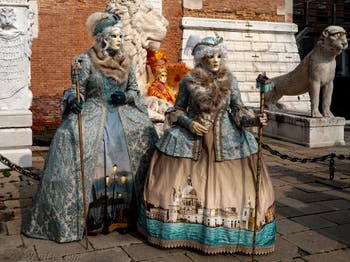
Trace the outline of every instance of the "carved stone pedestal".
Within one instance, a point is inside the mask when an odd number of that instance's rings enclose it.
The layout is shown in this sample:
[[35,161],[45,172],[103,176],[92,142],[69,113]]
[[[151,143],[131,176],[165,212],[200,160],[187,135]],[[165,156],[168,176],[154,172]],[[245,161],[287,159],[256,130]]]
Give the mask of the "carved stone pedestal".
[[[31,111],[27,110],[0,110],[0,154],[7,158],[11,161],[23,167],[32,167],[32,153],[31,149],[32,141],[32,132],[31,128],[32,124],[32,115]],[[8,167],[0,163],[0,169],[7,169]]]
[[[32,154],[31,150],[32,140],[32,114],[30,110],[32,99],[32,93],[29,88],[30,80],[30,63],[32,36],[32,29],[34,13],[29,7],[29,2],[26,0],[0,0],[0,154],[17,164],[24,167],[32,167]],[[8,167],[0,163],[0,169],[7,169]]]
[[302,145],[312,148],[340,145],[345,145],[344,134],[345,118],[341,117],[327,118],[312,118],[307,116],[278,112],[266,111],[269,120],[268,125],[264,127],[263,134],[267,136]]

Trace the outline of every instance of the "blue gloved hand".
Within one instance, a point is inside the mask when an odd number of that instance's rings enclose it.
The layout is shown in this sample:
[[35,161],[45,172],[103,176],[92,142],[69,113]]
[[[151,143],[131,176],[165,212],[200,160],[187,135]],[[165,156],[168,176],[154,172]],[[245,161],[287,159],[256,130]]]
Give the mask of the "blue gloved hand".
[[69,103],[70,109],[74,114],[79,114],[82,110],[84,101],[83,103],[82,99],[79,103],[76,97],[72,99]]
[[76,84],[77,81],[81,81],[82,79],[82,75],[81,74],[77,75],[78,74],[72,74],[71,76],[72,84]]
[[118,105],[125,104],[126,100],[126,97],[124,92],[120,91],[117,91],[111,95],[112,104],[116,106]]

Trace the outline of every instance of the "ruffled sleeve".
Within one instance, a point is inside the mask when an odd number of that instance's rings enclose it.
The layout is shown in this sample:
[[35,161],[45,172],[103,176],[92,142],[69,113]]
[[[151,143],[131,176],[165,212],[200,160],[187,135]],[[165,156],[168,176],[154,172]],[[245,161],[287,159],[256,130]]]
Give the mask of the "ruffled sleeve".
[[189,103],[190,95],[189,97],[189,92],[187,88],[186,81],[187,80],[183,79],[180,84],[178,96],[176,100],[174,108],[175,108],[175,111],[171,113],[172,115],[172,121],[177,123],[182,126],[188,129],[193,119],[187,114],[187,110]]
[[230,114],[232,119],[235,123],[237,125],[240,127],[245,127],[254,126],[256,121],[256,116],[254,112],[250,109],[244,105],[241,96],[240,91],[238,87],[238,82],[236,78],[234,77],[233,81],[233,85],[231,90],[230,109]]
[[129,104],[135,104],[136,107],[142,112],[148,115],[148,110],[144,98],[141,96],[135,73],[133,67],[134,66],[131,66],[129,71],[128,80],[126,91],[126,103]]

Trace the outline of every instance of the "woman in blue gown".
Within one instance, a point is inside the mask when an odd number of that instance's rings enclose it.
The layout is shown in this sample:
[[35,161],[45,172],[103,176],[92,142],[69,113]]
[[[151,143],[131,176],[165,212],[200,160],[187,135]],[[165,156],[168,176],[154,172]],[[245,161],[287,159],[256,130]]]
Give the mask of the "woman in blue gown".
[[[32,207],[23,225],[22,232],[29,237],[53,240],[59,242],[68,242],[82,239],[84,229],[84,221],[87,219],[87,230],[91,233],[101,232],[103,228],[108,231],[120,228],[127,228],[135,225],[136,212],[142,192],[145,177],[153,150],[153,146],[157,139],[157,135],[153,125],[149,119],[145,102],[140,94],[131,62],[123,51],[123,37],[122,28],[123,24],[118,15],[105,13],[94,13],[87,19],[87,25],[90,32],[96,39],[95,45],[73,60],[79,62],[81,69],[78,77],[73,76],[73,87],[65,91],[62,101],[64,120],[56,132],[49,149],[40,186]],[[87,218],[83,214],[83,204],[77,114],[81,111],[83,136],[85,180]],[[79,81],[82,102],[78,103],[76,96],[76,90],[75,81]],[[116,174],[112,171],[115,164],[118,170]]]

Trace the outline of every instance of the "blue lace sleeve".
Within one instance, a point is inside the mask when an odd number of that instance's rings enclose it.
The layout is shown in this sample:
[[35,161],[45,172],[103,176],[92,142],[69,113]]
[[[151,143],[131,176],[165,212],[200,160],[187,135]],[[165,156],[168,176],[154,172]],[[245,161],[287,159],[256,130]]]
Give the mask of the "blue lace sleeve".
[[256,116],[255,116],[254,112],[245,106],[242,100],[239,88],[238,87],[238,82],[236,78],[234,76],[233,85],[231,89],[230,106],[230,111],[231,117],[236,124],[241,127],[247,127],[252,126],[254,125]]
[[186,85],[186,81],[184,79],[180,84],[178,96],[175,103],[175,110],[182,113],[178,113],[177,122],[180,125],[184,127],[188,128],[192,121],[192,119],[188,117],[187,112],[187,108],[189,104],[189,92]]
[[135,73],[133,67],[131,66],[129,71],[127,88],[126,91],[126,103],[130,103],[134,102],[137,97],[140,96],[140,93]]
[[135,104],[136,107],[142,112],[148,115],[148,111],[147,107],[146,102],[142,96],[141,96],[139,87],[137,81],[133,66],[131,66],[129,71],[128,80],[126,91],[126,103],[129,104]]

